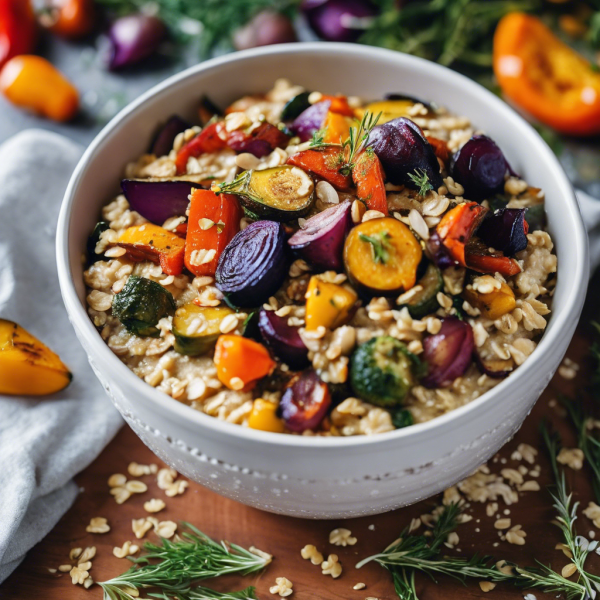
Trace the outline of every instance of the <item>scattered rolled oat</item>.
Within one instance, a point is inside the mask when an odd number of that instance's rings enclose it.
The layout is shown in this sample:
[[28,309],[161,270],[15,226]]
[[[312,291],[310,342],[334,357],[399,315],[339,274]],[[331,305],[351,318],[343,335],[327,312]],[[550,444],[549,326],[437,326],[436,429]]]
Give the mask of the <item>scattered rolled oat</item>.
[[119,486],[124,486],[127,481],[127,479],[125,475],[118,473],[111,475],[109,479],[108,480],[108,484],[110,488],[121,487]]
[[342,567],[336,554],[330,554],[327,559],[321,564],[322,570],[323,575],[331,575],[332,578],[337,578],[341,575],[342,571]]
[[79,557],[79,562],[85,562],[90,561],[96,556],[96,552],[97,550],[95,546],[90,546],[92,547],[86,547],[83,552]]
[[271,594],[278,595],[281,597],[285,597],[290,596],[293,592],[293,586],[292,582],[288,579],[284,577],[278,577],[275,581],[276,585],[270,587],[269,590]]
[[509,518],[502,518],[497,520],[494,524],[495,529],[502,530],[509,529],[511,526],[511,519]]
[[583,514],[589,519],[593,522],[594,526],[600,528],[600,507],[594,502],[590,501],[586,509],[583,510]]
[[71,564],[63,564],[58,567],[58,571],[63,572],[68,572],[73,568]]
[[577,568],[575,564],[571,562],[569,563],[563,567],[561,573],[563,577],[568,578],[575,574],[577,572]]
[[323,555],[317,550],[316,546],[312,545],[306,545],[301,551],[301,557],[307,560],[309,559],[313,565],[321,565],[324,559]]
[[488,592],[492,590],[496,587],[496,584],[492,582],[484,581],[480,581],[482,582],[479,582],[480,589],[484,592]]
[[160,499],[152,499],[144,503],[143,507],[147,512],[151,513],[155,513],[159,512],[164,509],[166,505],[164,501]]
[[361,590],[366,588],[366,584],[360,582],[356,584],[353,587],[354,590]]
[[77,559],[82,553],[82,548],[72,548],[69,553],[69,559],[73,561]]
[[118,558],[125,558],[128,556],[133,555],[139,551],[139,546],[131,543],[130,541],[126,541],[121,548],[117,547],[113,547],[113,555]]
[[515,525],[508,531],[506,535],[506,539],[510,544],[519,545],[524,545],[525,543],[526,531],[522,530],[521,525]]
[[74,585],[78,584],[83,585],[85,581],[89,576],[89,572],[86,570],[80,569],[77,565],[70,570],[69,574],[72,578],[72,582]]
[[578,448],[561,448],[556,460],[561,464],[569,466],[572,470],[581,470],[583,466],[584,455],[582,450]]
[[171,538],[175,533],[177,529],[177,524],[172,521],[162,521],[155,527],[155,531],[159,537],[167,539]]
[[84,581],[83,586],[85,589],[89,589],[94,583],[94,580],[90,577],[89,577]]
[[342,546],[355,545],[357,541],[357,538],[351,536],[351,531],[345,528],[336,528],[330,532],[329,537],[329,543],[338,546]]
[[[158,468],[156,464],[145,465],[139,464],[135,462],[131,462],[128,466],[128,473],[133,477],[140,477],[145,475],[156,474],[158,470]],[[121,484],[116,485],[123,485],[123,483],[119,483]]]
[[125,488],[128,491],[132,493],[142,493],[146,492],[148,488],[146,484],[140,481],[135,480],[131,480],[126,483]]
[[87,533],[96,533],[100,534],[110,532],[110,526],[109,526],[106,518],[100,517],[96,517],[91,519],[90,524],[86,528]]
[[149,519],[145,518],[138,519],[132,519],[132,529],[137,539],[142,539],[149,530],[153,528],[153,523]]
[[109,494],[113,495],[117,504],[122,504],[130,498],[132,494],[129,490],[122,486],[112,487]]

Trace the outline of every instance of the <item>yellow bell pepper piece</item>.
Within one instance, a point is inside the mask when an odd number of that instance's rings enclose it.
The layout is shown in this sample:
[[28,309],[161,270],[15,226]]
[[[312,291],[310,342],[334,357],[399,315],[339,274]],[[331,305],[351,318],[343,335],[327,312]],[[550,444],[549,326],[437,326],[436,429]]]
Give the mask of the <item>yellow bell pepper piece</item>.
[[253,429],[278,433],[284,433],[285,426],[282,420],[276,416],[277,405],[272,402],[259,398],[254,400],[252,410],[248,419],[248,426]]
[[11,321],[0,319],[0,394],[23,395],[23,396],[52,394],[65,388],[71,381],[72,375],[57,355],[37,339],[17,324]]
[[350,133],[350,128],[354,121],[349,117],[329,111],[328,113],[323,127],[325,131],[324,143],[333,144],[342,144],[348,140]]
[[471,289],[465,289],[465,297],[467,301],[480,310],[483,316],[491,320],[496,320],[513,310],[516,306],[516,302],[513,290],[505,283],[501,283],[501,288],[489,293],[483,294]]
[[312,276],[306,294],[306,330],[316,330],[320,325],[328,329],[334,329],[345,323],[349,319],[350,312],[357,300],[357,293],[340,285],[324,281],[317,276]]

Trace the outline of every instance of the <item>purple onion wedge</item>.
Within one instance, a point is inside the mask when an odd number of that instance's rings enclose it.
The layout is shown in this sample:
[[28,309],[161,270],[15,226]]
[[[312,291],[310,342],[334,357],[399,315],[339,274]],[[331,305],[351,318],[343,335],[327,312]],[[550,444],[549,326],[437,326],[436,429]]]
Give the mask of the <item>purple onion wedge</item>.
[[156,17],[142,14],[131,14],[117,19],[111,25],[108,34],[111,45],[111,53],[108,67],[113,71],[135,63],[149,56],[155,51],[166,36],[166,28],[162,21]]
[[525,214],[528,209],[499,209],[485,219],[477,231],[477,235],[486,245],[502,252],[506,256],[513,256],[518,252],[525,249],[528,243],[527,237],[528,226],[525,220]]
[[169,217],[185,215],[189,202],[189,196],[193,188],[201,188],[199,184],[187,181],[125,180],[121,182],[122,190],[129,203],[131,209],[137,212],[152,223],[162,225]]
[[309,141],[314,133],[323,127],[329,109],[332,101],[326,100],[312,105],[301,113],[290,125],[290,130],[304,142]]
[[454,317],[443,318],[442,326],[439,332],[424,339],[423,344],[424,351],[421,358],[428,363],[428,374],[421,380],[421,384],[429,388],[440,388],[449,386],[457,378],[463,375],[471,363],[474,350],[474,341],[472,329],[469,324]]
[[301,9],[311,27],[319,37],[327,41],[348,42],[356,41],[368,26],[377,11],[371,2],[367,0],[304,0],[301,5]]
[[309,365],[308,354],[308,350],[301,338],[298,332],[299,328],[288,325],[286,317],[277,316],[274,311],[268,311],[261,309],[259,313],[258,322],[258,327],[263,340],[277,358],[295,370],[303,369]]
[[430,236],[426,243],[426,251],[428,256],[437,267],[442,270],[457,264],[455,260],[450,255],[443,243],[439,234],[435,230]]
[[217,288],[226,294],[228,301],[236,306],[245,307],[260,306],[279,289],[287,273],[288,265],[288,253],[284,228],[280,223],[265,220],[253,222],[243,230],[236,234],[220,256],[216,272]]
[[287,242],[294,252],[318,270],[326,270],[343,271],[343,249],[345,237],[351,226],[351,201],[345,201],[337,205],[329,208],[307,219],[302,229],[298,230]]
[[192,127],[192,125],[177,115],[173,115],[168,120],[161,128],[156,135],[151,146],[150,153],[158,157],[168,155],[173,147],[174,141],[178,134]]
[[314,370],[310,369],[297,375],[282,396],[279,407],[279,412],[289,430],[297,432],[314,429],[319,426],[326,414],[331,403],[331,399],[327,384],[323,383]]
[[368,139],[367,145],[371,147],[380,160],[388,180],[392,183],[398,185],[403,184],[414,189],[418,187],[411,177],[424,172],[427,176],[429,182],[436,191],[443,183],[437,158],[433,149],[418,126],[408,118],[400,117],[382,125],[376,126],[371,132]]
[[510,168],[502,151],[492,139],[484,135],[475,135],[460,148],[453,157],[452,166],[452,177],[465,188],[465,197],[471,200],[483,200],[498,192],[503,186],[506,173]]
[[475,352],[475,361],[479,370],[490,377],[496,379],[501,379],[506,377],[514,370],[515,366],[513,360],[504,360],[496,358],[491,358],[483,357],[480,352]]

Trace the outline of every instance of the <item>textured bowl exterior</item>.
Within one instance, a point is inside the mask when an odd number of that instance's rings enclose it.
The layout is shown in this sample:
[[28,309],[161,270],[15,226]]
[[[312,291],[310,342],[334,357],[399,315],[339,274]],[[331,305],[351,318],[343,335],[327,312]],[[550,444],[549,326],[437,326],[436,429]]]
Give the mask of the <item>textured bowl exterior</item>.
[[[306,518],[343,518],[379,513],[422,500],[459,481],[488,459],[518,430],[560,363],[574,331],[584,300],[588,274],[587,238],[572,189],[556,158],[537,133],[504,103],[473,82],[445,68],[414,57],[359,45],[313,43],[270,47],[233,54],[198,65],[154,88],[119,114],[94,141],[78,165],[66,193],[58,225],[57,252],[61,290],[70,319],[96,373],[119,411],[140,437],[160,458],[193,480],[221,494],[261,509]],[[514,169],[546,192],[550,229],[556,243],[559,271],[552,317],[543,340],[523,367],[479,399],[433,421],[381,435],[346,438],[310,438],[255,431],[218,421],[175,401],[138,379],[107,347],[86,315],[81,258],[85,241],[107,199],[116,194],[124,164],[144,152],[157,124],[174,112],[190,119],[204,90],[220,106],[242,95],[267,90],[276,78],[284,76],[310,89],[378,97],[389,92],[402,92],[439,101],[454,112],[466,115],[501,145]]]

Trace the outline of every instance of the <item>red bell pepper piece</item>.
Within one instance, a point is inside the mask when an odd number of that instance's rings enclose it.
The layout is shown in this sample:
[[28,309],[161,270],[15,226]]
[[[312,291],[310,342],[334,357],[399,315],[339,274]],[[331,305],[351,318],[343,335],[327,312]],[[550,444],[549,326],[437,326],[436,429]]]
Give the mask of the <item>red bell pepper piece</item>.
[[352,177],[357,189],[357,197],[364,202],[369,210],[376,210],[381,212],[386,216],[389,214],[384,179],[384,173],[380,162],[377,156],[369,149],[360,153],[352,170]]
[[[214,276],[220,256],[227,245],[239,230],[243,212],[236,197],[229,194],[217,194],[209,190],[197,189],[192,193],[190,207],[186,240],[185,257],[185,265],[190,272],[196,276]],[[208,262],[202,262],[207,252],[215,251]]]
[[185,241],[176,234],[161,227],[150,223],[143,224],[145,225],[129,227],[122,233],[118,240],[118,245],[126,249],[128,258],[134,261],[141,261],[148,260],[159,264],[166,275],[180,275],[183,269],[184,259]]
[[269,154],[276,148],[286,148],[291,137],[273,125],[265,122],[256,127],[249,133],[242,130],[238,130],[231,133],[227,136],[227,145],[237,152],[248,152],[260,158]]
[[0,70],[9,59],[18,55],[31,54],[35,47],[37,36],[37,25],[33,9],[30,0],[0,0]]
[[225,148],[227,139],[224,122],[217,122],[209,125],[202,130],[197,136],[192,139],[181,148],[178,153],[175,160],[178,175],[186,174],[187,164],[190,157],[196,158],[202,154],[208,152],[216,152]]
[[504,276],[512,276],[521,272],[521,268],[515,259],[504,256],[502,252],[498,251],[491,252],[481,240],[474,238],[469,243],[466,248],[466,266],[471,269],[482,273],[493,274],[498,272]]
[[335,188],[340,191],[350,191],[352,180],[350,175],[346,175],[340,172],[345,163],[344,149],[340,146],[326,146],[320,148],[310,149],[296,153],[287,159],[287,164],[294,165],[309,171],[327,181]]
[[485,216],[487,209],[475,202],[466,202],[458,205],[443,216],[440,222],[437,226],[436,230],[444,246],[448,251],[452,258],[461,265],[466,267],[465,250],[467,244]]

